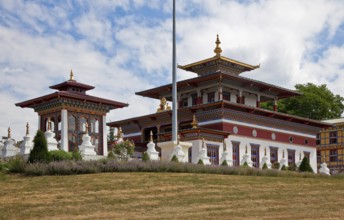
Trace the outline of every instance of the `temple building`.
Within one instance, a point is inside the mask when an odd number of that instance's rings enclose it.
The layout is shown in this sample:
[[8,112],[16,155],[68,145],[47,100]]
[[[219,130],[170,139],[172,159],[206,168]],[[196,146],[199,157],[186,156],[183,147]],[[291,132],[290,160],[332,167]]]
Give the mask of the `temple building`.
[[338,118],[336,119],[326,120],[323,122],[331,123],[336,126],[330,128],[321,130],[319,134],[317,135],[316,140],[317,154],[317,158],[318,168],[324,161],[332,172],[336,172],[336,170],[344,170],[344,118]]
[[88,129],[88,132],[91,137],[91,141],[98,155],[108,156],[108,153],[106,127],[106,114],[113,109],[126,107],[128,104],[97,97],[86,94],[87,91],[94,89],[94,87],[92,86],[80,83],[75,80],[73,72],[71,71],[69,80],[56,85],[50,86],[49,88],[57,90],[56,92],[16,104],[16,106],[19,106],[23,108],[33,108],[38,114],[38,128],[43,131],[47,131],[48,125],[55,134],[61,150],[70,151],[77,150],[82,143],[82,136]]
[[[222,51],[219,38],[217,36],[215,51],[215,56],[190,64],[178,66],[180,69],[195,73],[196,77],[177,82],[178,98],[178,131],[181,141],[192,143],[187,155],[189,162],[196,163],[200,159],[199,152],[206,147],[208,156],[212,164],[219,164],[224,160],[223,153],[228,151],[231,165],[238,166],[247,163],[254,167],[262,167],[264,163],[279,163],[286,166],[300,163],[303,157],[309,157],[313,170],[317,171],[316,152],[316,135],[321,129],[332,127],[327,123],[277,112],[277,100],[300,95],[300,93],[274,85],[242,76],[242,73],[256,70],[261,65],[251,65],[221,56]],[[172,83],[136,93],[137,95],[162,100],[156,112],[148,115],[111,122],[109,126],[122,128],[125,138],[131,138],[135,143],[137,152],[145,151],[152,130],[154,141],[158,143],[171,141],[171,124],[172,112],[168,102],[172,100]],[[269,101],[274,101],[273,111],[261,108],[260,103]]]

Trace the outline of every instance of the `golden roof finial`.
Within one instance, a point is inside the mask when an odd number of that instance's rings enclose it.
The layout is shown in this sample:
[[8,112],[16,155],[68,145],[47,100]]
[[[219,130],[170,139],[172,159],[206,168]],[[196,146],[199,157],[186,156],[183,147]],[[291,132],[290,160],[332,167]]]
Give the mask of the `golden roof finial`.
[[72,70],[71,68],[70,77],[70,81],[74,80],[74,75]]
[[222,43],[221,42],[219,39],[219,35],[217,33],[217,38],[215,44],[216,42],[216,49],[215,47],[214,51],[217,57],[220,57],[222,52],[222,50],[220,46],[218,46]]
[[153,133],[151,129],[150,134],[150,142],[153,143]]
[[26,130],[26,136],[29,135],[29,123],[27,121]]
[[8,131],[8,139],[11,139],[11,128],[9,126]]
[[191,124],[193,129],[197,128],[198,126],[198,122],[196,118],[195,113],[193,116],[193,120]]

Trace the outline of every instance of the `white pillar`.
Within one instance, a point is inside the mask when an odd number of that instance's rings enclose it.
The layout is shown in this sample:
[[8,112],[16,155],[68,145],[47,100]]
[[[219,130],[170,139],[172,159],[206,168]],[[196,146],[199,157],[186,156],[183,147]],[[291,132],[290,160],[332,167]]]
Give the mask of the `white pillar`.
[[106,125],[106,117],[104,114],[103,119],[103,156],[108,156],[108,147],[107,140]]
[[61,139],[60,141],[61,145],[61,149],[67,152],[68,152],[68,113],[66,109],[62,109],[61,112]]
[[41,117],[42,116],[38,115],[38,130],[41,130]]

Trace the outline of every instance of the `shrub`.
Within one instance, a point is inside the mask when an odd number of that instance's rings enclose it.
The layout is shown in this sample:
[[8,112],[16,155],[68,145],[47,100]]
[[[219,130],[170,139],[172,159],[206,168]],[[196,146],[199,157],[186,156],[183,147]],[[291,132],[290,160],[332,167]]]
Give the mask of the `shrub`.
[[72,160],[72,153],[61,150],[56,150],[54,151],[50,151],[49,153],[50,155],[50,159],[53,161],[59,161]]
[[115,155],[115,157],[122,159],[126,161],[127,161],[129,157],[133,154],[135,145],[134,145],[133,141],[129,140],[126,140],[119,143],[116,143],[113,147],[113,151]]
[[82,159],[82,157],[79,151],[78,150],[74,150],[72,154],[72,159],[76,161],[81,161]]
[[26,164],[23,158],[19,156],[18,156],[11,158],[5,162],[1,163],[0,167],[1,171],[5,172],[16,173],[22,173],[24,170],[25,164]]
[[150,158],[147,152],[144,152],[142,156],[142,161],[147,162],[145,161],[150,161]]
[[298,169],[296,164],[292,164],[288,166],[288,170],[291,171],[297,171],[297,169]]
[[266,163],[265,162],[262,168],[264,170],[268,169],[268,167]]
[[281,168],[282,171],[286,171],[287,169],[287,168],[284,164]]
[[111,149],[110,152],[108,154],[108,158],[110,159],[114,159],[115,157],[115,155]]
[[223,160],[222,164],[221,162],[221,166],[228,166],[228,164],[226,160]]
[[33,163],[36,162],[49,162],[50,160],[50,159],[47,146],[47,142],[43,131],[39,130],[38,130],[35,137],[34,138],[34,145],[33,149],[30,153],[29,158],[29,162]]
[[273,169],[279,169],[280,167],[280,163],[279,162],[275,162],[272,166]]
[[247,162],[246,162],[241,166],[247,168],[249,167]]
[[300,165],[299,170],[301,172],[309,172],[313,173],[313,170],[311,166],[310,165],[309,161],[307,157],[304,157]]
[[200,158],[197,164],[202,165],[204,165],[203,159],[202,161]]
[[175,162],[178,163],[179,161],[176,155],[173,155],[172,159],[171,157],[171,162]]

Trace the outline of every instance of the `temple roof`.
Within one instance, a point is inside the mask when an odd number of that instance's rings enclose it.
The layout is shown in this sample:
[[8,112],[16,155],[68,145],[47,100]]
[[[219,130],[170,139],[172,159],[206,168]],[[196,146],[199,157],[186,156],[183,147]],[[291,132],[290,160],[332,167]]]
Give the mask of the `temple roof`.
[[193,63],[185,65],[180,65],[178,66],[179,68],[184,70],[193,72],[199,75],[202,75],[217,72],[215,71],[220,71],[227,74],[233,74],[238,75],[243,72],[248,71],[250,71],[260,67],[260,65],[255,65],[255,66],[238,61],[222,56],[221,55],[222,50],[219,45],[221,43],[219,39],[219,36],[217,34],[216,47],[214,51],[216,55],[213,57],[206,59]]
[[73,71],[71,69],[70,75],[70,79],[67,81],[51,86],[48,88],[55,89],[61,91],[68,90],[70,88],[78,88],[84,91],[91,90],[95,88],[96,87],[85,84],[80,83],[75,80],[74,77]]
[[[279,98],[284,98],[301,95],[299,92],[292,90],[287,89],[277,86],[260,81],[251,79],[237,75],[224,74],[221,72],[217,72],[212,74],[204,75],[181,81],[177,82],[177,88],[179,89],[184,87],[195,86],[203,82],[208,81],[215,79],[220,79],[220,78],[229,80],[232,82],[238,82],[241,86],[246,88],[250,87],[255,88],[262,92],[266,91],[273,92]],[[161,98],[161,93],[163,92],[172,91],[172,84],[167,84],[162,86],[135,93],[135,94],[147,97],[159,99]]]

